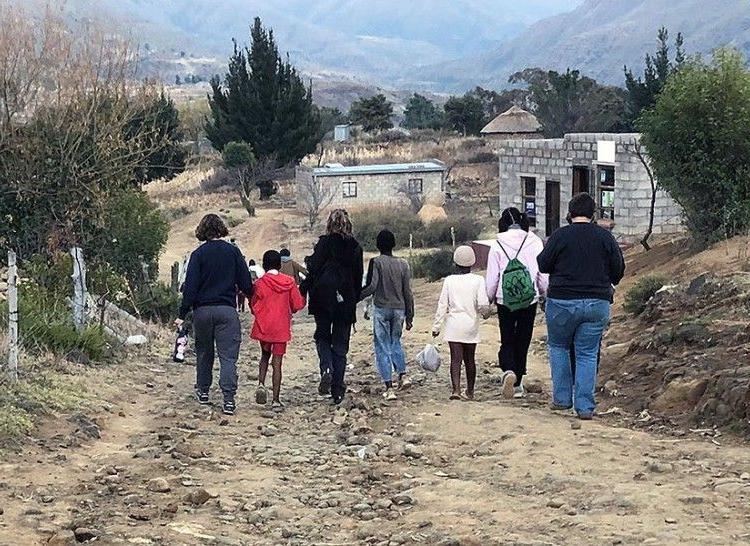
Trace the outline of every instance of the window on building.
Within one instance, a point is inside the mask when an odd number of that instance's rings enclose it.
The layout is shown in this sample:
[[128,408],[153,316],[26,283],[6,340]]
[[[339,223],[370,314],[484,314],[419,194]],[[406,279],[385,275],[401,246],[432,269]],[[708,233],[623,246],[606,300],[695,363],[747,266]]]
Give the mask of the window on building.
[[343,198],[357,198],[357,182],[349,181],[347,182],[343,182]]
[[423,179],[419,178],[419,179],[408,179],[407,189],[410,194],[421,194],[423,191]]
[[600,218],[604,219],[615,220],[615,168],[610,166],[599,166],[599,200]]
[[523,211],[527,214],[530,226],[536,226],[536,179],[533,177],[521,177],[522,190]]

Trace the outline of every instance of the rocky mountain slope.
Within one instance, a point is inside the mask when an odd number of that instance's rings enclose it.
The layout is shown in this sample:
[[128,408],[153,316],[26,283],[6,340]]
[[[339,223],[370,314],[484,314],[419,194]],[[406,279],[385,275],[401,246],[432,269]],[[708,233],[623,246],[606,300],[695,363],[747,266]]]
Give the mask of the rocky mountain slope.
[[719,46],[734,46],[750,54],[750,4],[745,0],[586,0],[573,11],[541,20],[518,36],[499,47],[484,54],[447,63],[439,63],[425,68],[415,74],[424,86],[460,89],[479,84],[491,87],[504,87],[511,73],[529,67],[538,67],[560,70],[570,67],[579,69],[596,79],[615,84],[623,84],[623,65],[642,67],[644,54],[654,50],[658,27],[665,26],[674,34],[683,32],[687,52],[707,54]]

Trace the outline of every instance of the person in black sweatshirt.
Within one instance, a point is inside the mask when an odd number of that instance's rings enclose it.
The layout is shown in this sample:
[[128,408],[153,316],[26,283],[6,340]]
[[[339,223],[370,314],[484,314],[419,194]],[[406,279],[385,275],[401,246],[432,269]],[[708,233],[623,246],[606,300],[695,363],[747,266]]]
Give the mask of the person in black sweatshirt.
[[[550,274],[546,312],[549,354],[553,385],[552,410],[567,410],[573,407],[580,419],[591,419],[595,408],[595,392],[597,369],[597,356],[603,333],[608,323],[613,295],[612,286],[618,284],[624,275],[625,266],[622,253],[612,234],[594,223],[595,203],[590,195],[583,193],[573,197],[569,204],[571,224],[554,232],[537,260],[541,272]],[[571,344],[575,344],[576,364],[575,378],[572,377],[570,350]]]
[[209,390],[211,386],[215,351],[220,361],[220,375],[219,384],[223,394],[223,413],[230,415],[235,413],[235,396],[237,389],[237,364],[241,339],[241,328],[236,306],[237,291],[241,292],[249,299],[252,294],[252,283],[248,267],[239,249],[221,238],[228,236],[228,228],[216,214],[207,214],[196,227],[196,238],[203,243],[191,255],[187,270],[178,318],[175,322],[180,327],[188,313],[192,310],[196,355],[196,378],[195,393],[200,404],[209,404]]
[[346,390],[344,380],[352,326],[356,321],[356,309],[362,289],[363,269],[363,250],[352,234],[352,225],[347,212],[337,208],[330,213],[327,223],[326,234],[320,237],[311,256],[305,258],[309,275],[300,285],[301,292],[308,297],[308,311],[314,316],[316,327],[314,337],[319,358],[321,379],[318,390],[321,395],[330,394],[335,404],[341,404]]

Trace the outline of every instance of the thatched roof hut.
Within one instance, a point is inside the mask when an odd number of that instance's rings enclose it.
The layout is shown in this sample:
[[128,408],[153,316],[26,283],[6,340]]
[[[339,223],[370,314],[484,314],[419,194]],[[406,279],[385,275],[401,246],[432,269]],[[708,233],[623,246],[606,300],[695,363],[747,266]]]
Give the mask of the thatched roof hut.
[[505,139],[534,138],[539,138],[542,132],[541,125],[536,117],[527,111],[515,105],[505,112],[499,115],[484,127],[480,133],[484,136]]

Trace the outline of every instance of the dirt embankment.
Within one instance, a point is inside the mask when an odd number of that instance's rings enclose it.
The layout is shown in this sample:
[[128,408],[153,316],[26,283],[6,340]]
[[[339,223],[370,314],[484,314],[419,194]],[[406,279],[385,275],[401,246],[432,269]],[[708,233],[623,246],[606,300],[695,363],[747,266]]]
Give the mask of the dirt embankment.
[[650,253],[636,252],[629,261],[629,275],[620,290],[620,300],[636,280],[648,274],[658,275],[666,279],[669,285],[653,297],[642,314],[636,319],[622,311],[616,316],[605,343],[600,381],[603,393],[603,409],[617,413],[621,409],[629,410],[637,424],[682,434],[691,429],[704,429],[705,434],[716,435],[713,426],[725,427],[745,435],[750,435],[750,276],[747,258],[749,239],[739,237],[692,255],[682,242],[660,244]]

